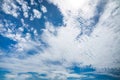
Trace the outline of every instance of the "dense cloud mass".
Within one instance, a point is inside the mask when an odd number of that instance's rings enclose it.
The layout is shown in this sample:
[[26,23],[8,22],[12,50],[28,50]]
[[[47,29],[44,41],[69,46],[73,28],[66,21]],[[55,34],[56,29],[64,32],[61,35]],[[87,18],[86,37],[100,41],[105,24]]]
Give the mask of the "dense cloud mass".
[[[51,80],[74,80],[78,79],[83,80],[97,80],[95,75],[99,74],[109,76],[113,76],[109,78],[104,78],[104,80],[119,80],[120,76],[119,72],[120,72],[120,32],[120,1],[118,0],[60,0],[33,0],[29,1],[23,0],[2,0],[0,8],[0,40],[0,69],[1,79],[6,80],[42,80],[46,79]],[[94,74],[93,76],[89,73]]]

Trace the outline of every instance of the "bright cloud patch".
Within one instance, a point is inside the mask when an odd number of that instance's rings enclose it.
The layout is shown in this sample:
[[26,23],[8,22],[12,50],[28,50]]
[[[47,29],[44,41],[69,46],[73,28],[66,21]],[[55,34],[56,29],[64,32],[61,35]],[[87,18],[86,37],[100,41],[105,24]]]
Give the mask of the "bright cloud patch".
[[3,0],[3,3],[1,7],[2,7],[3,11],[7,14],[9,14],[15,17],[18,17],[19,13],[18,12],[19,8],[15,3],[13,0]]
[[47,11],[46,7],[42,5],[41,9],[43,12],[44,13],[48,12]]
[[38,10],[34,9],[33,8],[34,18],[41,18],[41,14]]
[[[120,26],[119,22],[120,16],[120,2],[116,0],[107,0],[103,1],[99,0],[93,0],[91,3],[91,0],[64,0],[66,1],[60,0],[59,1],[55,0],[41,1],[42,0],[34,1],[32,0],[29,2],[22,0],[16,0],[15,2],[11,0],[11,3],[3,1],[3,6],[9,6],[6,8],[2,8],[2,11],[6,14],[13,15],[11,16],[15,17],[19,20],[21,24],[17,25],[14,23],[12,23],[12,17],[10,20],[4,19],[0,19],[0,35],[3,36],[0,41],[3,45],[7,45],[2,43],[5,36],[10,42],[10,40],[15,42],[15,44],[9,42],[8,51],[0,47],[0,75],[1,79],[6,80],[16,79],[19,80],[45,80],[43,79],[50,80],[88,80],[99,80],[97,79],[106,80],[119,80],[120,76],[119,71],[120,73],[120,36],[119,38],[120,30]],[[54,21],[49,22],[48,18],[43,19],[43,15],[48,16],[49,9],[54,13],[54,8],[50,7],[45,4],[55,5],[61,13],[60,13],[63,17],[63,24],[59,26],[53,26]],[[44,22],[44,29],[37,25],[39,22],[43,26],[41,22]],[[24,17],[17,18],[19,14]],[[56,20],[60,15],[56,14]],[[55,15],[49,15],[51,18]],[[18,7],[17,3],[22,6]],[[23,11],[18,13],[17,10]],[[0,15],[4,15],[1,12]]]

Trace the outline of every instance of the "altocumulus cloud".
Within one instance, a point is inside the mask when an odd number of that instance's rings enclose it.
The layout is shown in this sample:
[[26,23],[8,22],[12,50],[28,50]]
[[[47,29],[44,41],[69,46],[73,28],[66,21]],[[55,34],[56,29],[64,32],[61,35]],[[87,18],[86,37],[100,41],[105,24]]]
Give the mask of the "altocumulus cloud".
[[[13,33],[13,30],[10,30],[3,34],[4,30],[3,29],[4,25],[1,24],[0,29],[2,29],[1,34],[17,42],[14,46],[15,47],[10,48],[9,57],[4,55],[8,55],[5,51],[0,51],[0,57],[1,55],[0,64],[0,68],[4,68],[11,72],[5,75],[6,79],[25,80],[30,79],[33,75],[37,75],[33,77],[38,77],[38,78],[39,79],[60,80],[66,80],[70,77],[76,78],[77,79],[81,79],[88,76],[82,74],[78,74],[76,73],[72,70],[69,68],[76,66],[79,68],[83,68],[89,66],[94,69],[95,69],[94,73],[100,72],[107,73],[107,69],[115,69],[119,70],[120,66],[120,35],[119,37],[120,31],[120,26],[119,22],[120,16],[120,1],[116,0],[91,0],[64,0],[66,1],[60,0],[48,0],[49,3],[55,5],[60,11],[63,16],[63,25],[55,27],[51,22],[47,21],[45,23],[45,28],[41,30],[43,31],[42,34],[36,35],[34,35],[34,39],[32,38],[33,36],[29,33],[23,34],[22,31],[27,28],[23,27],[23,26]],[[8,8],[4,9],[5,13],[12,15],[17,18],[19,12],[15,12],[18,7],[14,6],[16,4],[11,5],[9,2],[3,5],[3,6],[8,4],[9,3],[10,8],[12,7],[16,10],[14,10],[10,12]],[[43,14],[40,12],[34,9],[34,18],[40,18]],[[28,11],[25,10],[27,9],[20,8],[23,9],[24,15],[26,17],[28,17]],[[42,9],[43,13],[47,13],[47,8],[42,6]],[[37,33],[35,29],[33,28],[28,29],[32,32],[33,32]],[[35,52],[31,55],[27,53],[31,51]],[[16,0],[20,3],[22,3],[18,0]],[[5,24],[9,24],[8,22]],[[23,4],[19,4],[22,5],[23,7]],[[38,79],[34,78],[32,79]],[[90,77],[93,78],[95,77]]]

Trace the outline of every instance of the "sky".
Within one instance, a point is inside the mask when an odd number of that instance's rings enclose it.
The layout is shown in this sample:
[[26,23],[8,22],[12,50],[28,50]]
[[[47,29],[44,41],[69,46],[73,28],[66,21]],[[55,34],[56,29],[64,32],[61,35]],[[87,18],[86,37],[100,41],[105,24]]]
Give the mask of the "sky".
[[1,0],[0,3],[0,80],[119,80],[120,78],[120,22],[119,24],[120,18],[120,0]]

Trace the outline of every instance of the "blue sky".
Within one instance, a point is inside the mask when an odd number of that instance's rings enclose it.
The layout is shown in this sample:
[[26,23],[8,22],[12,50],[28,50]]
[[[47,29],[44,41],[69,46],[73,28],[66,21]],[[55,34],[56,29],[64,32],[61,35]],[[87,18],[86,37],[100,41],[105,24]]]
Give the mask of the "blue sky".
[[119,80],[120,76],[120,48],[120,35],[119,37],[120,31],[120,26],[119,22],[120,18],[120,1],[116,0],[77,0],[78,1],[72,0],[1,0],[0,5],[0,80]]

